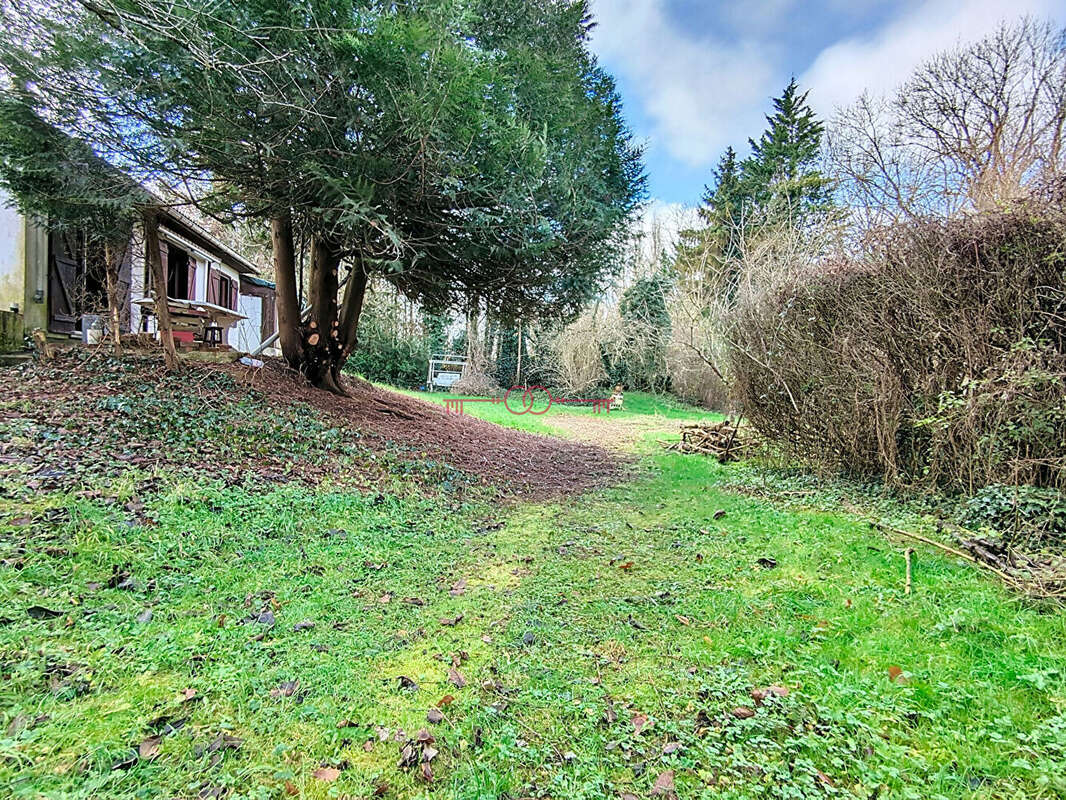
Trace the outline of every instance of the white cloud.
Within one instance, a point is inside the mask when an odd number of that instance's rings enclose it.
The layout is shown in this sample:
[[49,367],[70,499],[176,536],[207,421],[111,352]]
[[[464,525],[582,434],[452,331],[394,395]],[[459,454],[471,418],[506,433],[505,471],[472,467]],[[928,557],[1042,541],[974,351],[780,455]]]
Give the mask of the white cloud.
[[686,29],[677,14],[668,13],[668,0],[593,0],[593,10],[598,23],[591,44],[621,78],[649,121],[651,142],[684,165],[704,171],[729,144],[743,151],[747,138],[763,129],[770,99],[793,72],[801,75],[800,85],[811,89],[810,101],[823,116],[831,115],[835,107],[852,102],[865,89],[880,91],[893,89],[925,58],[960,41],[974,40],[994,29],[1003,20],[1027,14],[1062,18],[1066,13],[1065,0],[908,0],[882,27],[827,45],[810,64],[790,62],[789,37],[798,14],[838,14],[861,20],[881,0],[824,0],[816,6],[808,0],[766,0],[717,8],[715,14],[732,24],[721,27],[741,32],[728,41],[714,38],[715,31]]
[[1001,22],[1027,14],[1040,17],[1052,17],[1064,11],[1063,0],[928,0],[876,31],[835,43],[822,51],[799,80],[803,86],[812,88],[810,102],[824,116],[828,116],[838,107],[850,104],[866,89],[876,94],[890,91],[903,83],[914,68],[934,54],[957,44],[976,40],[993,31]]
[[753,40],[723,44],[684,35],[667,19],[664,0],[594,0],[593,9],[599,24],[593,36],[593,47],[625,76],[628,86],[635,88],[644,111],[654,125],[650,137],[677,159],[693,168],[710,165],[732,140],[736,130],[759,130],[766,98],[772,94],[775,75],[766,58],[762,44]]

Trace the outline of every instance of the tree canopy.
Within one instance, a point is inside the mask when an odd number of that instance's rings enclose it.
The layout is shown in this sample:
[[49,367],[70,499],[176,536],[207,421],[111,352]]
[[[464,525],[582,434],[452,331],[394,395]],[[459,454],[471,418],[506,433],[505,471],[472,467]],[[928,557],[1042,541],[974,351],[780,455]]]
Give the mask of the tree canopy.
[[[591,20],[584,0],[411,0],[399,3],[370,0],[229,0],[172,4],[149,0],[85,0],[75,8],[51,1],[27,7],[19,24],[0,35],[0,58],[33,111],[138,179],[178,188],[209,213],[277,220],[276,269],[291,270],[291,230],[303,230],[312,240],[311,316],[298,342],[290,335],[286,356],[319,383],[323,369],[335,372],[353,346],[367,273],[381,272],[405,294],[433,308],[459,304],[473,293],[516,312],[575,313],[613,264],[628,217],[643,195],[642,157],[624,124],[614,84],[586,48]],[[350,266],[349,288],[338,305],[338,271]],[[279,275],[279,318],[288,298]],[[307,371],[307,354],[330,344],[329,352],[318,352]]]

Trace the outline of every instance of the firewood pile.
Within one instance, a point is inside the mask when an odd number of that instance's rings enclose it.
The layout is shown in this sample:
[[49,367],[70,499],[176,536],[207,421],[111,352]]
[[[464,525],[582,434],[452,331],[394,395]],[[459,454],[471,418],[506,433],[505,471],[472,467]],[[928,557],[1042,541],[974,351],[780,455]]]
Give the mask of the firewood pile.
[[716,456],[721,464],[740,459],[753,447],[754,443],[748,429],[741,427],[739,422],[728,419],[715,423],[691,423],[682,425],[680,441],[672,442],[663,442],[665,449],[685,453],[695,453]]

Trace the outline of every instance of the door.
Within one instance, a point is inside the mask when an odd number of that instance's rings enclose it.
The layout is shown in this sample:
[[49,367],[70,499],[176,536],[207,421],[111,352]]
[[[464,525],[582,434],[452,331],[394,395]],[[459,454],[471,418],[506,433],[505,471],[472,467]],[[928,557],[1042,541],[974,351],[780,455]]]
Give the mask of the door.
[[58,333],[70,333],[77,330],[77,298],[80,250],[76,232],[51,232],[49,239],[49,330]]

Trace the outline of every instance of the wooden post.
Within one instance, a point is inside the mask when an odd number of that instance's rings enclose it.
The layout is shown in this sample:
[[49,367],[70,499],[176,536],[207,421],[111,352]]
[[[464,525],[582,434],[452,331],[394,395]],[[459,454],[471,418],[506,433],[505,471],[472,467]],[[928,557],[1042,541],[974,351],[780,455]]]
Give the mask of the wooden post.
[[119,265],[123,251],[119,250],[109,242],[104,242],[105,262],[106,288],[114,348],[114,354],[117,358],[122,356],[121,337],[121,313],[119,291]]
[[160,339],[163,347],[165,368],[169,372],[177,372],[178,365],[167,299],[167,280],[166,269],[162,263],[159,234],[159,212],[156,208],[144,211],[144,222],[147,257],[151,273],[155,312],[157,317]]

